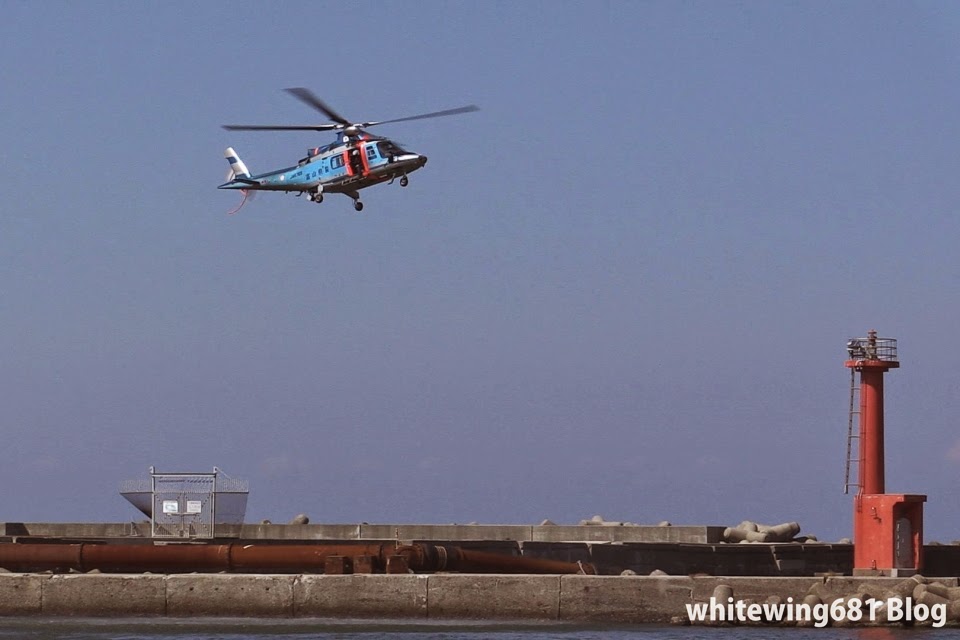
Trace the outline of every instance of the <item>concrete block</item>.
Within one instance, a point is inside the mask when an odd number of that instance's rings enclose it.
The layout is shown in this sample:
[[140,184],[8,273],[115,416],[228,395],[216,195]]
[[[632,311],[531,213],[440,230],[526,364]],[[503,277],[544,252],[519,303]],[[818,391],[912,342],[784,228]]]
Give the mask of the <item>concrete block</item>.
[[[903,580],[899,578],[788,578],[687,576],[573,576],[433,574],[427,575],[313,575],[295,576],[223,574],[156,575],[146,574],[78,574],[62,575],[0,574],[0,616],[33,615],[66,616],[176,616],[413,618],[510,620],[533,619],[609,623],[662,623],[685,618],[687,603],[709,601],[722,585],[729,585],[736,600],[799,602],[810,592],[825,602],[854,593],[885,592]],[[957,578],[943,580],[947,587],[956,588]]]
[[360,540],[400,540],[400,525],[376,524],[360,524],[359,529]]
[[560,608],[559,615],[561,620],[572,621],[618,623],[647,623],[652,622],[665,623],[678,616],[686,616],[686,604],[691,603],[692,581],[689,577],[646,577],[582,576],[561,576]]
[[387,557],[386,562],[385,573],[392,575],[401,575],[410,573],[407,557],[402,555],[392,555]]
[[353,572],[363,574],[373,574],[375,567],[374,557],[369,555],[354,556],[353,563]]
[[264,539],[277,540],[358,540],[360,536],[361,525],[351,524],[244,524],[240,530],[239,537],[244,540],[260,540]]
[[[218,539],[231,540],[240,538],[244,527],[251,525],[235,524],[224,524],[216,524],[215,529],[215,537]],[[147,535],[150,536],[150,526],[148,522],[146,526]]]
[[[825,601],[829,598],[845,596],[860,591],[862,586],[869,585],[882,590],[897,591],[896,586],[901,585],[907,586],[908,591],[899,595],[906,596],[911,596],[915,585],[920,583],[910,578],[894,577],[865,577],[843,576],[831,576],[824,579],[824,585],[821,591],[821,596]],[[937,578],[937,582],[941,583],[948,588],[957,586],[958,578]]]
[[722,539],[723,527],[697,526],[667,526],[626,525],[622,526],[532,526],[532,540],[543,542],[625,542],[705,544],[718,542]]
[[649,574],[656,569],[671,575],[689,575],[697,573],[733,576],[739,575],[772,576],[779,574],[777,565],[769,545],[713,545],[662,543],[635,543],[628,542],[619,544],[589,544],[591,560],[601,575],[617,575],[627,568],[641,575]]
[[361,525],[360,534],[363,539],[443,541],[463,541],[470,540],[493,541],[525,541],[530,539],[532,526],[526,525],[453,525],[381,524],[379,525]]
[[51,576],[42,583],[42,614],[60,616],[105,616],[166,615],[166,593],[165,576],[150,574],[65,574]]
[[849,545],[840,545],[819,543],[815,544],[776,544],[771,547],[780,576],[809,576],[818,573],[834,572],[844,574],[851,574],[853,566],[853,547]]
[[513,575],[435,574],[428,577],[429,618],[486,619],[557,619],[559,614],[560,576],[536,575]]
[[590,563],[594,561],[591,555],[591,545],[584,543],[563,543],[541,542],[522,542],[520,546],[521,554],[525,557],[549,559],[567,562],[578,562]]
[[952,545],[926,545],[923,549],[923,568],[921,573],[928,576],[956,576],[960,575],[960,546]]
[[554,525],[544,527],[536,526],[532,528],[532,541],[541,542],[602,542],[621,541],[625,538],[633,538],[641,534],[637,531],[624,532],[628,529],[638,529],[636,527],[577,526]]
[[294,614],[298,617],[402,618],[427,618],[427,592],[428,575],[401,575],[355,574],[351,575],[307,575],[299,576],[294,586]]
[[710,597],[714,595],[717,587],[722,584],[729,585],[733,591],[733,597],[737,600],[749,599],[758,602],[763,602],[773,595],[779,597],[784,601],[791,596],[795,602],[800,602],[814,584],[822,584],[823,578],[807,577],[773,577],[749,576],[731,577],[697,576],[692,578],[693,586],[693,600],[700,602],[708,602]]
[[0,573],[0,616],[36,615],[41,613],[42,593],[42,584],[52,577],[48,575]]
[[115,538],[130,537],[136,535],[137,525],[131,522],[123,523],[4,523],[5,536],[28,536],[77,539],[78,538]]
[[186,616],[291,617],[294,611],[293,586],[297,576],[289,575],[213,574],[179,574],[167,576],[167,616]]
[[344,556],[329,556],[325,558],[324,574],[331,575],[340,575],[353,573],[353,567],[352,558]]
[[629,569],[640,575],[646,575],[657,569],[665,571],[670,574],[686,574],[696,570],[697,559],[692,554],[686,554],[681,559],[678,545],[668,544],[629,543],[616,545],[606,544],[593,544],[587,545],[589,556],[586,561],[593,563],[600,575],[618,575],[623,571]]
[[0,533],[6,537],[21,536],[25,536],[29,535],[29,531],[25,523],[13,522],[0,523]]

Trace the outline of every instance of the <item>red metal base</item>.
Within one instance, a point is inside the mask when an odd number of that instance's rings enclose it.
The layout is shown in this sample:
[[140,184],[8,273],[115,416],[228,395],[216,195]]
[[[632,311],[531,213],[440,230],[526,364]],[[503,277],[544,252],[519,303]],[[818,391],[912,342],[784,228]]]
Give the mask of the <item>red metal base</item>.
[[923,563],[922,553],[923,545],[923,504],[926,500],[926,495],[910,494],[860,494],[854,500],[854,570],[859,573],[874,572],[878,575],[902,575],[910,570],[921,571]]

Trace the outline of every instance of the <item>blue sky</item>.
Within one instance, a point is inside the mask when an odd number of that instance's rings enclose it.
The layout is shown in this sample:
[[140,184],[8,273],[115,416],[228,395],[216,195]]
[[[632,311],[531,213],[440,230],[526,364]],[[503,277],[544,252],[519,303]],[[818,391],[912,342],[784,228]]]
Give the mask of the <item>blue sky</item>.
[[[902,368],[887,377],[887,490],[928,493],[927,539],[960,539],[952,497],[960,472],[954,329],[960,310],[957,205],[960,14],[953,3],[528,2],[291,4],[7,2],[0,28],[0,168],[6,178],[0,224],[4,452],[0,480],[7,488],[0,521],[124,521],[138,516],[116,493],[118,481],[158,469],[207,471],[215,465],[252,483],[248,519],[284,521],[303,511],[317,522],[575,522],[595,515],[641,523],[722,524],[798,520],[805,531],[831,540],[850,534],[851,497],[842,495],[849,375],[843,366],[845,340],[873,328],[900,341]],[[478,114],[385,126],[376,130],[431,158],[408,186],[366,190],[362,215],[342,196],[317,205],[289,196],[265,194],[231,217],[238,195],[215,190],[227,171],[222,149],[233,145],[254,172],[286,166],[333,136],[308,133],[229,133],[222,123],[319,123],[319,116],[281,90],[305,85],[352,120],[384,119],[476,103]]]

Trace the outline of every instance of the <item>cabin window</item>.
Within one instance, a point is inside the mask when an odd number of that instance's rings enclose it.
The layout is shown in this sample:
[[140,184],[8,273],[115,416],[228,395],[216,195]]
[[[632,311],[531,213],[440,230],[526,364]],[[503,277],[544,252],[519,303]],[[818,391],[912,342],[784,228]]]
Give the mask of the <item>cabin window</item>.
[[376,149],[374,145],[367,145],[366,150],[367,157],[370,161],[376,159],[377,155]]

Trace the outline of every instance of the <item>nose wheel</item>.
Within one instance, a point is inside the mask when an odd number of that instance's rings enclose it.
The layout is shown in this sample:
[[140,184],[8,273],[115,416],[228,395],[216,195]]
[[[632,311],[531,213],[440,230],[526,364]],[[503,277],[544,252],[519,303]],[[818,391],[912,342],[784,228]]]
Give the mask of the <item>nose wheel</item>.
[[409,181],[408,177],[404,174],[399,181],[399,186],[404,187],[408,186],[409,182]]
[[354,203],[354,209],[358,212],[362,211],[364,207],[363,203],[359,200],[355,200]]

